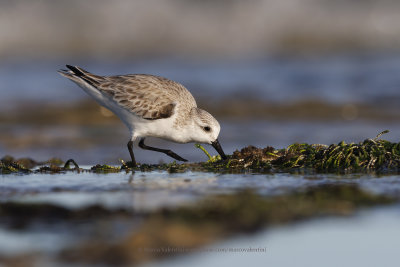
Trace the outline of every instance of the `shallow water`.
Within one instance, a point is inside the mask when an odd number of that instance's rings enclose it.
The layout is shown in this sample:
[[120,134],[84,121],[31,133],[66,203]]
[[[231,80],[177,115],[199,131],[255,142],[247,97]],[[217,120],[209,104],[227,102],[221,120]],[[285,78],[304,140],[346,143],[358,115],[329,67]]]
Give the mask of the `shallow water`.
[[[0,175],[0,182],[1,191],[0,202],[12,201],[23,203],[47,203],[75,209],[98,204],[110,209],[124,208],[129,210],[142,211],[158,210],[162,207],[175,207],[192,203],[210,194],[231,193],[246,188],[250,188],[263,195],[270,196],[283,194],[304,189],[312,185],[350,183],[359,185],[364,189],[379,194],[398,196],[400,192],[400,180],[398,175],[389,175],[377,176],[373,174],[357,174],[345,175],[323,174],[291,174],[287,173],[261,174],[244,173],[240,174],[222,174],[191,172],[172,174],[164,172],[154,171],[150,172],[95,174],[86,172],[80,173],[13,175]],[[0,255],[15,255],[28,252],[39,252],[48,256],[62,248],[81,242],[92,235],[90,222],[72,226],[67,223],[42,226],[38,225],[19,230],[0,226]],[[253,238],[257,241],[250,240],[228,241],[227,246],[235,245],[240,246],[268,242],[268,252],[272,249],[273,242],[269,241],[270,231],[268,234]],[[138,221],[127,222],[118,220],[114,223],[118,226],[113,233],[113,238],[124,235],[126,230]],[[299,227],[287,227],[286,230],[277,230],[278,235],[274,240],[281,238],[288,238],[285,233]],[[347,220],[344,227],[359,223],[360,219],[356,217]],[[329,234],[333,226],[332,222],[327,228],[319,227],[321,234]],[[391,217],[391,210],[387,210],[388,221],[380,221],[378,225],[386,223],[390,226],[392,222]],[[309,226],[306,222],[304,227],[313,227],[318,223],[311,222]],[[183,265],[193,259],[182,259]],[[218,254],[209,259],[218,261]],[[38,239],[43,240],[40,245],[36,244]],[[381,216],[386,214],[384,209]]]
[[77,208],[97,204],[103,205],[109,208],[131,208],[135,210],[149,210],[169,206],[175,206],[190,203],[210,194],[226,193],[235,192],[246,188],[253,189],[258,193],[267,196],[289,193],[309,186],[333,183],[337,184],[346,183],[358,184],[362,188],[377,194],[385,194],[395,196],[400,193],[400,182],[399,175],[350,174],[346,175],[324,174],[291,174],[287,173],[259,174],[246,173],[240,174],[222,174],[195,172],[176,173],[172,174],[158,171],[147,172],[100,174],[86,172],[78,174],[74,173],[57,174],[1,175],[0,180],[1,190],[0,201],[7,201],[11,200],[19,202],[42,203],[55,203],[70,208]]
[[[185,266],[244,266],[250,264],[256,266],[378,266],[396,266],[398,255],[400,229],[398,223],[400,216],[400,207],[397,205],[393,207],[360,212],[355,216],[348,218],[332,218],[320,219],[289,226],[274,227],[256,236],[246,236],[233,239],[203,248],[197,253],[192,254],[182,253],[181,257],[154,264],[146,264],[142,266],[176,267]],[[229,252],[229,249],[249,249],[265,249],[260,252]]]

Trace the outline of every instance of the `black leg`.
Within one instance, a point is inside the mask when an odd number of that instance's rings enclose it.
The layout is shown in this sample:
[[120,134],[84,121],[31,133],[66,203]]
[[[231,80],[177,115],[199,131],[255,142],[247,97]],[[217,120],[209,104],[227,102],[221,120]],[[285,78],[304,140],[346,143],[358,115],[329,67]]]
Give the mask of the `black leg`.
[[134,141],[130,140],[127,145],[129,152],[129,153],[131,157],[132,165],[135,166],[136,166],[136,163],[133,151],[133,142]]
[[163,149],[156,148],[148,146],[144,144],[144,139],[146,138],[142,138],[139,143],[139,147],[145,150],[148,150],[160,152],[164,153],[169,156],[177,160],[186,162],[187,160],[181,157],[172,151],[171,150]]

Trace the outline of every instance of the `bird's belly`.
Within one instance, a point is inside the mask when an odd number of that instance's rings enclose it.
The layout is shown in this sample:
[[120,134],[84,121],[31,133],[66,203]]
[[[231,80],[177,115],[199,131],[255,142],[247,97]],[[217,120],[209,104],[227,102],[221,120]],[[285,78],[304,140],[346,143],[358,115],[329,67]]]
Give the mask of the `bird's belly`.
[[180,143],[186,143],[191,141],[185,137],[185,136],[182,132],[182,130],[178,129],[173,126],[173,118],[169,118],[165,119],[161,119],[152,121],[143,121],[135,124],[134,135],[138,137],[155,137]]
[[169,118],[154,120],[148,120],[141,118],[134,114],[124,109],[119,106],[113,101],[107,101],[109,99],[105,99],[106,101],[102,101],[103,106],[107,107],[109,109],[118,116],[121,120],[128,128],[131,134],[132,139],[135,139],[139,137],[155,137],[180,143],[186,143],[191,141],[182,129],[174,128],[175,115]]

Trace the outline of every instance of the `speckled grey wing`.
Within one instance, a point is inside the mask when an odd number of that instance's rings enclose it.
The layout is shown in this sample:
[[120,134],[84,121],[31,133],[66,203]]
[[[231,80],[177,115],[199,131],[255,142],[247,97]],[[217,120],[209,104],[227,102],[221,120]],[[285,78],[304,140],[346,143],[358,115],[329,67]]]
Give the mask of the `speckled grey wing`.
[[69,70],[59,70],[60,74],[74,81],[78,84],[88,84],[95,88],[112,99],[121,107],[147,120],[154,120],[172,117],[179,102],[179,110],[183,117],[190,112],[191,108],[197,106],[195,100],[188,90],[183,85],[162,77],[142,74],[135,74],[115,76],[101,76],[93,74],[77,66],[66,65]]
[[[190,99],[191,105],[196,105],[194,99],[188,91],[180,84],[164,78],[150,75],[137,74],[135,75],[109,76],[104,76],[105,81],[100,83],[97,87],[100,91],[110,96],[117,104],[140,117],[149,120],[154,120],[171,117],[174,114],[178,98],[185,97]],[[188,93],[190,97],[187,96]]]

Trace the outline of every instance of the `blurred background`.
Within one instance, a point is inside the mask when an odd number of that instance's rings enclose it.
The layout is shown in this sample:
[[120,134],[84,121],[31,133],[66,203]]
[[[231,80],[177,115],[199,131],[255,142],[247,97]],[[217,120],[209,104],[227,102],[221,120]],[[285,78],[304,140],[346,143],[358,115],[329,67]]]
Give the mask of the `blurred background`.
[[[400,130],[400,2],[393,0],[370,1],[348,0],[288,0],[284,1],[262,0],[247,1],[231,0],[208,1],[182,0],[103,1],[1,0],[0,5],[0,156],[8,154],[18,157],[31,157],[37,160],[45,160],[51,157],[74,158],[77,162],[88,164],[100,163],[119,164],[118,158],[128,159],[126,144],[129,138],[128,130],[113,114],[98,105],[74,84],[57,74],[57,70],[67,64],[78,65],[94,73],[103,75],[141,73],[160,75],[182,83],[191,91],[198,101],[199,106],[211,112],[222,124],[220,140],[227,153],[248,145],[283,147],[295,142],[321,143],[356,142],[372,137],[387,128],[391,131],[383,138],[399,142]],[[180,145],[152,139],[148,144],[171,149],[192,161],[205,160],[204,155],[190,144]],[[171,160],[155,152],[139,151],[137,157],[139,162],[162,162]]]

